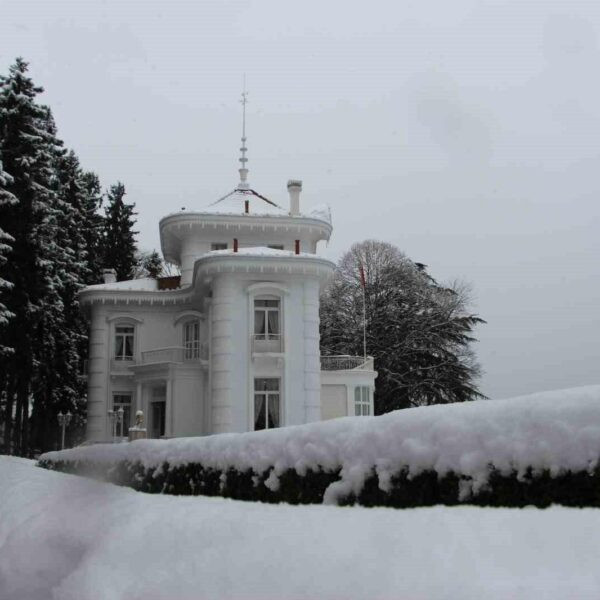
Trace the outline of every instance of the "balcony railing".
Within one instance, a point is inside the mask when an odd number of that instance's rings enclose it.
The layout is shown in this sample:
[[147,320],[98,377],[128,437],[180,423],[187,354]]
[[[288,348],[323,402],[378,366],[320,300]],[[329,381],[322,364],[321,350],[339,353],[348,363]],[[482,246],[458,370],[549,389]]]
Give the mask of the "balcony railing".
[[168,347],[141,352],[141,364],[151,364],[169,362],[178,363],[199,361],[200,360],[206,360],[208,356],[207,346],[203,344],[193,347]]
[[110,366],[111,372],[120,371],[125,373],[129,372],[131,374],[132,372],[128,370],[130,366],[135,366],[136,364],[134,357],[121,357],[117,358],[113,357],[111,360],[111,364]]
[[374,362],[372,357],[367,357],[367,358],[347,355],[339,355],[335,356],[321,356],[321,370],[326,371],[362,370],[373,370],[374,366]]
[[284,351],[283,340],[283,336],[280,334],[254,334],[252,337],[252,353],[281,353]]

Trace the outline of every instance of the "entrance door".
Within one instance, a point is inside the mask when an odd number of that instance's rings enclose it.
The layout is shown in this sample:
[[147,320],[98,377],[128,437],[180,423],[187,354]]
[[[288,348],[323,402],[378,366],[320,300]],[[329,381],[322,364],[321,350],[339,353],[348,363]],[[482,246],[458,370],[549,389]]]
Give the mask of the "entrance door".
[[166,401],[153,401],[151,404],[151,438],[159,438],[165,435]]

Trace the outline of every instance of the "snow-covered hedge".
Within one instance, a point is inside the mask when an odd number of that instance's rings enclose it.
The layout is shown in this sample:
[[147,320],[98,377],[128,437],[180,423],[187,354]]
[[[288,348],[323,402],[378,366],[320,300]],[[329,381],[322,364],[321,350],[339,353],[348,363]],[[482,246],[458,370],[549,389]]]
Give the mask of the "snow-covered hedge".
[[142,440],[126,444],[104,444],[48,453],[39,458],[41,467],[99,477],[143,491],[158,493],[220,495],[233,498],[274,502],[380,505],[401,507],[464,503],[510,506],[561,504],[600,507],[600,385],[496,401],[486,401],[402,410],[379,417],[356,417],[262,432],[167,440]]

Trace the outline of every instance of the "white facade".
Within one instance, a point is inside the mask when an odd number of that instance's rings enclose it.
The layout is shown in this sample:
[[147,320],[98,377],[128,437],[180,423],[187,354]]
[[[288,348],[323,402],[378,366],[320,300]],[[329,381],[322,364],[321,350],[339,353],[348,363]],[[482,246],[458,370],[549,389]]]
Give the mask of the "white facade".
[[[319,295],[335,265],[316,255],[318,242],[329,239],[332,231],[328,210],[302,215],[299,210],[300,182],[289,182],[290,210],[281,209],[240,184],[232,195],[201,212],[184,211],[164,217],[160,223],[161,246],[166,260],[181,266],[181,279],[145,279],[91,286],[80,292],[81,303],[91,323],[88,375],[88,440],[109,440],[113,432],[108,412],[124,406],[126,426],[132,425],[136,410],[143,410],[149,437],[192,436],[293,425],[346,415],[373,414],[374,369],[372,360],[352,357],[321,357],[319,345]],[[162,289],[169,283],[175,289]]]

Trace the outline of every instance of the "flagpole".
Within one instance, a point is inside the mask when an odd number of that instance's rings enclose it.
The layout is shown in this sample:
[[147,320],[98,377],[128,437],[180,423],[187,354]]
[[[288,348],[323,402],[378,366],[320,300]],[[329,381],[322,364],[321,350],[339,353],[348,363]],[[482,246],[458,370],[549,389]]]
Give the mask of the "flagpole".
[[365,364],[367,361],[367,349],[366,326],[366,286],[363,285],[363,346],[364,358]]
[[366,364],[367,358],[367,352],[366,329],[366,280],[362,258],[359,261],[359,269],[360,281],[362,289],[363,301],[363,350],[364,360]]

